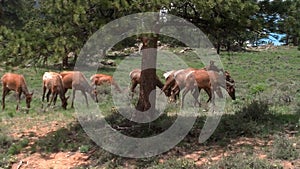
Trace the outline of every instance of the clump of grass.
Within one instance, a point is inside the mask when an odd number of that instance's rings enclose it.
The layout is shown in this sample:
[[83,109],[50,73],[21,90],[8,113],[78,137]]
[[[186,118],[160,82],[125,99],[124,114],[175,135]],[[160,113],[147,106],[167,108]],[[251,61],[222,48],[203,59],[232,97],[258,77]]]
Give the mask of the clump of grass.
[[28,145],[29,141],[27,138],[25,138],[16,143],[11,144],[11,145],[8,150],[7,153],[9,155],[15,155],[20,153],[22,149],[26,147]]
[[149,169],[163,169],[167,168],[178,169],[195,169],[197,168],[194,162],[190,161],[186,159],[180,159],[172,158],[162,163],[158,163],[148,168]]
[[293,160],[298,158],[299,157],[299,153],[296,148],[293,144],[287,137],[283,136],[277,136],[279,135],[275,136],[274,144],[272,149],[271,154],[272,158],[286,160]]
[[82,145],[79,147],[79,151],[82,153],[87,153],[90,149],[91,146],[89,145]]
[[250,87],[250,93],[253,95],[258,95],[263,92],[264,92],[267,86],[267,85],[263,83],[259,83]]
[[[13,160],[11,156],[7,152],[9,148],[10,148],[13,143],[13,139],[2,133],[0,133],[0,148],[1,146],[0,151],[0,168],[8,169],[11,168],[11,167]],[[0,130],[1,132],[1,128]]]
[[0,153],[3,153],[3,150],[7,149],[12,143],[12,139],[5,135],[1,133],[0,134],[0,144],[1,150],[0,148]]
[[280,169],[283,167],[278,164],[273,164],[269,162],[266,160],[257,158],[253,156],[248,156],[241,153],[239,153],[239,154],[226,157],[212,165],[213,166],[207,166],[207,168],[214,169],[218,169],[222,168],[227,169],[269,169]]

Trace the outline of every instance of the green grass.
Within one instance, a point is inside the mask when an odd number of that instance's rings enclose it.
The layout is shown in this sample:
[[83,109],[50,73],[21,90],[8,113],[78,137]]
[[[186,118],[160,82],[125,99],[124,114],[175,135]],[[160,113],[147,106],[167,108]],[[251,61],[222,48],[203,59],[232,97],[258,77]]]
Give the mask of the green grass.
[[218,162],[210,166],[206,166],[212,169],[218,169],[222,168],[227,169],[280,169],[283,167],[279,164],[273,163],[275,164],[273,164],[268,161],[264,159],[260,159],[254,156],[242,154],[243,153],[239,153],[239,154],[234,155],[227,157],[226,157]]
[[[265,153],[269,153],[267,160],[256,159],[252,146],[246,147],[252,151],[246,155],[231,156],[224,158],[218,163],[209,165],[208,167],[252,167],[257,164],[259,168],[276,168],[276,160],[287,160],[279,156],[283,154],[290,160],[298,160],[294,152],[299,152],[299,146],[294,147],[292,143],[299,144],[300,130],[300,73],[300,52],[295,48],[283,48],[259,52],[222,53],[220,57],[225,69],[230,72],[236,83],[236,101],[228,100],[225,108],[226,112],[216,130],[209,140],[204,145],[198,145],[198,136],[206,118],[204,114],[200,115],[187,137],[176,147],[188,152],[205,145],[208,149],[204,156],[213,152],[208,148],[217,145],[221,148],[226,149],[231,140],[239,139],[240,137],[255,138],[268,140],[287,131],[292,131],[297,134],[290,134],[291,140],[279,137],[275,139],[274,145],[262,148]],[[96,146],[85,133],[76,120],[76,114],[74,109],[70,109],[70,99],[67,111],[61,108],[59,98],[55,107],[45,108],[46,104],[42,108],[42,76],[45,71],[61,71],[47,68],[31,68],[15,69],[9,68],[6,72],[11,71],[21,73],[25,76],[29,90],[34,90],[34,96],[29,113],[25,114],[25,99],[21,100],[21,111],[15,112],[16,102],[13,92],[6,98],[6,109],[0,113],[0,141],[2,150],[0,150],[0,167],[9,168],[12,163],[15,154],[25,151],[48,153],[63,151],[79,151],[83,153],[87,153],[92,150],[97,149],[91,156],[92,164],[91,168],[125,168],[127,161],[135,168],[194,168],[194,163],[185,159],[180,154],[173,154],[163,163],[158,162],[160,157],[165,157],[165,153],[152,158],[138,159],[129,159],[116,156]],[[174,122],[179,105],[173,104],[168,105],[163,115],[151,124],[140,125],[137,129],[131,129],[119,131],[125,134],[137,137],[150,136],[158,134],[164,131]],[[113,102],[109,86],[99,87],[99,106],[109,122],[113,127],[122,126],[133,126],[138,124],[130,122],[119,114]],[[38,125],[49,125],[53,122],[70,124],[40,138],[27,149],[27,141],[31,139],[30,135],[19,140],[15,140],[9,136],[13,133],[20,132]],[[202,69],[203,65],[192,51],[177,55],[189,66]],[[104,67],[97,70],[84,71],[88,78],[95,72],[113,75],[117,67]],[[115,56],[109,56],[108,59],[113,59],[118,65],[123,59]],[[201,92],[201,99],[202,103],[206,101],[207,97],[204,92]],[[121,75],[129,78],[124,66],[121,70]],[[162,79],[163,70],[158,70],[158,76]],[[171,65],[159,63],[162,67]],[[169,49],[174,52],[182,49]],[[282,150],[282,145],[289,147]],[[78,91],[75,95],[82,95]],[[66,95],[71,95],[70,90]],[[201,107],[198,114],[202,113]],[[0,76],[5,73],[1,71]]]

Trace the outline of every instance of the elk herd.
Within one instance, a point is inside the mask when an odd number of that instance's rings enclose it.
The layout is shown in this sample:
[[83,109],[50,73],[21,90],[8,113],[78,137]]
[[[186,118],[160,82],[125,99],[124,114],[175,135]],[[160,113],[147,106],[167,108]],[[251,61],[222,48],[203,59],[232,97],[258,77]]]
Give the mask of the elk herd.
[[[227,70],[224,72],[216,67],[212,61],[209,66],[200,69],[190,68],[178,70],[174,70],[164,73],[165,83],[161,82],[160,78],[156,75],[156,84],[167,97],[173,102],[179,99],[179,95],[181,92],[181,107],[183,107],[185,95],[190,91],[195,100],[195,104],[199,104],[201,106],[200,102],[198,101],[199,93],[202,89],[207,93],[208,97],[207,102],[211,102],[214,103],[215,93],[220,97],[224,97],[222,95],[221,88],[225,89],[233,100],[235,100],[235,86],[234,81]],[[74,106],[75,92],[79,90],[84,97],[87,105],[89,105],[87,97],[87,93],[96,102],[98,102],[97,93],[97,87],[106,84],[112,85],[117,92],[123,93],[120,87],[112,76],[104,74],[95,74],[90,77],[90,83],[81,71],[64,71],[59,73],[53,72],[45,72],[42,78],[42,89],[43,87],[42,101],[47,100],[48,106],[56,104],[57,97],[59,96],[62,108],[66,110],[69,97],[65,95],[69,88],[72,90],[71,103],[71,108],[75,107]],[[33,92],[29,92],[23,75],[12,73],[6,73],[1,77],[2,89],[2,110],[5,110],[5,97],[11,90],[16,92],[17,102],[16,110],[18,111],[22,93],[24,94],[27,108],[28,110],[33,96]],[[131,81],[130,94],[132,98],[136,87],[136,86],[141,83],[141,75],[142,71],[139,69],[135,69],[128,73]]]

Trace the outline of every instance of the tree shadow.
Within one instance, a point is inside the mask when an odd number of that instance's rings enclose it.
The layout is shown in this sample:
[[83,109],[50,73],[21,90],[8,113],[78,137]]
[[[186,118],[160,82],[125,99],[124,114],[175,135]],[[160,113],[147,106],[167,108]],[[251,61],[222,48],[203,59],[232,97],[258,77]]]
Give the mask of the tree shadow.
[[[279,114],[273,111],[271,111],[267,103],[259,101],[255,101],[250,104],[245,106],[233,114],[227,114],[223,115],[221,120],[212,136],[203,144],[198,144],[198,138],[206,118],[205,116],[198,117],[193,127],[188,134],[177,146],[169,151],[176,151],[193,152],[195,147],[213,147],[217,146],[225,148],[232,140],[244,137],[251,138],[267,138],[275,134],[282,133],[289,131],[300,131],[298,126],[299,116],[298,114]],[[87,153],[92,157],[88,158],[92,161],[92,165],[106,165],[107,168],[113,168],[119,166],[125,166],[128,161],[130,161],[137,166],[145,164],[145,160],[125,158],[110,153],[96,145],[85,132],[79,122],[74,122],[65,127],[49,133],[45,136],[39,138],[31,147],[31,149],[42,154],[53,153],[63,151],[72,151],[70,152],[78,151],[85,144],[89,149],[84,153]],[[104,118],[113,129],[125,135],[135,137],[143,138],[157,135],[165,131],[172,126],[178,117],[177,115],[169,115],[165,113],[155,120],[150,123],[136,123],[129,120],[120,115],[116,110],[112,110],[112,112]],[[159,158],[166,156],[168,152],[150,158],[146,158],[148,165],[158,162]],[[99,126],[99,122],[97,119],[87,120],[92,126],[96,126],[100,128],[106,126]],[[178,152],[176,156],[181,156],[183,152]]]

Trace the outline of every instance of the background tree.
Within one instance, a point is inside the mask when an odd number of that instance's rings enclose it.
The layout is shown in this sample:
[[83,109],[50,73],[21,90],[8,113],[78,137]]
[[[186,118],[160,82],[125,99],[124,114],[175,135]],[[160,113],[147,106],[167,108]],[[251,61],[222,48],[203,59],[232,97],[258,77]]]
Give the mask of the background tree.
[[[214,44],[217,49],[218,54],[219,53],[222,45],[226,47],[229,51],[232,44],[236,43],[242,46],[245,41],[253,36],[251,33],[259,30],[261,27],[258,21],[254,17],[256,13],[259,9],[258,4],[251,0],[218,0],[198,1],[194,0],[192,1],[176,1],[174,4],[173,13],[185,18],[191,22],[196,25],[203,31],[207,34]],[[246,34],[245,32],[251,32]]]
[[300,2],[297,0],[276,0],[272,1],[264,0],[265,1],[258,2],[260,9],[259,13],[258,14],[262,19],[265,30],[265,31],[270,32],[283,33],[287,35],[286,38],[286,44],[289,44],[291,39],[291,42],[296,46],[297,46],[299,42],[300,19],[299,15],[300,9]]

